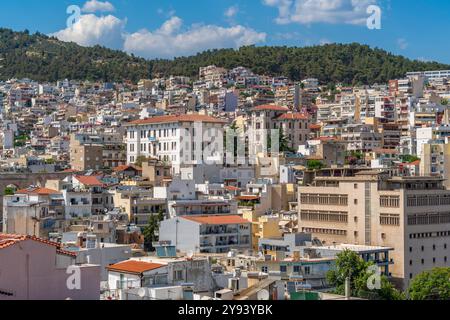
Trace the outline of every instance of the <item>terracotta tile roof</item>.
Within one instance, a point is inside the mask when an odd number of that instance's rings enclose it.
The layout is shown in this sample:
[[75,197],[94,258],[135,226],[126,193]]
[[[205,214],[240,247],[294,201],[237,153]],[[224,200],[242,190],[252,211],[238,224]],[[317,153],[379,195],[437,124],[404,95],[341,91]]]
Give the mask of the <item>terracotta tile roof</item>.
[[236,199],[241,200],[250,201],[255,200],[259,200],[260,198],[259,196],[253,195],[242,195],[244,196],[240,196],[236,197]]
[[35,187],[37,188],[32,188],[19,190],[15,193],[18,194],[22,194],[41,195],[45,195],[60,194],[60,192],[58,191],[46,188],[41,188]]
[[310,127],[309,128],[312,130],[319,130],[323,127],[319,124],[312,124],[308,126]]
[[26,236],[13,235],[5,234],[1,234],[0,232],[0,249],[6,248],[19,242],[26,240]]
[[301,113],[287,113],[278,117],[276,120],[306,120],[308,119],[308,115]]
[[82,184],[86,186],[93,187],[103,187],[104,185],[98,178],[97,176],[75,176],[74,178],[80,182]]
[[409,163],[405,163],[402,165],[409,166],[419,166],[421,162],[421,160],[416,160],[416,161]]
[[232,186],[225,186],[224,189],[228,191],[239,191],[242,189]]
[[139,167],[134,165],[121,165],[123,166],[119,166],[113,169],[114,172],[121,172],[126,171],[130,169],[133,169],[137,171],[142,171],[142,168]]
[[208,216],[182,216],[183,219],[199,223],[199,224],[212,225],[234,224],[247,224],[250,222],[237,215],[228,215],[224,216],[220,215],[210,215]]
[[194,122],[217,123],[224,123],[225,125],[226,121],[216,118],[205,115],[193,114],[187,114],[185,115],[172,115],[158,116],[142,120],[138,120],[130,122],[126,125],[143,125],[148,124],[167,123],[190,122]]
[[3,249],[24,241],[29,240],[39,242],[43,244],[50,245],[55,247],[57,253],[73,257],[77,256],[75,253],[64,250],[62,248],[61,244],[42,239],[32,236],[19,235],[11,234],[4,234],[0,233],[0,249]]
[[288,112],[289,110],[289,108],[281,106],[273,105],[261,105],[256,107],[255,107],[251,110],[254,111],[266,111],[264,110],[271,111],[283,111]]
[[140,261],[128,260],[129,261],[122,262],[106,267],[107,270],[112,271],[117,271],[121,272],[137,274],[141,274],[145,272],[158,269],[164,267],[165,265]]

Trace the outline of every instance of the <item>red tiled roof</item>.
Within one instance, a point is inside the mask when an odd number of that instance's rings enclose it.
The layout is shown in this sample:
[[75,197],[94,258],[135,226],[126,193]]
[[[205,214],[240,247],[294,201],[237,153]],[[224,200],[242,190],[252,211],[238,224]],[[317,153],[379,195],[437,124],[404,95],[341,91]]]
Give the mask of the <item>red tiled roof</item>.
[[301,113],[287,113],[278,117],[276,120],[306,120],[308,119],[308,115]]
[[31,188],[27,189],[18,190],[16,193],[17,194],[25,194],[40,195],[44,195],[61,194],[58,191],[46,188]]
[[271,111],[285,111],[285,112],[289,111],[289,108],[281,106],[273,105],[261,105],[256,107],[255,107],[251,110],[254,111],[262,111],[266,110]]
[[0,233],[0,249],[3,249],[24,241],[29,240],[35,241],[38,242],[56,247],[56,251],[57,253],[73,257],[77,257],[75,253],[64,250],[62,248],[61,244],[42,239],[32,236],[19,235],[11,234],[4,234]]
[[128,260],[129,261],[122,262],[106,267],[107,270],[112,271],[116,271],[136,274],[140,274],[149,271],[158,269],[165,266],[165,265],[140,261]]
[[113,169],[113,171],[117,172],[121,172],[126,171],[130,169],[133,169],[137,171],[142,171],[142,168],[139,167],[134,165],[121,165],[123,166],[119,166]]
[[208,216],[184,216],[181,218],[191,221],[196,222],[200,224],[211,225],[237,224],[246,224],[250,222],[237,215],[228,215],[224,216],[218,215],[210,215]]
[[75,179],[79,181],[81,184],[92,187],[102,187],[105,185],[95,176],[75,176]]
[[187,114],[185,115],[172,115],[158,116],[142,120],[138,120],[130,122],[126,125],[143,125],[147,124],[166,123],[190,122],[195,122],[218,123],[226,123],[226,121],[205,115],[193,114]]
[[323,127],[319,124],[312,124],[308,126],[310,127],[309,128],[312,130],[319,130]]
[[228,191],[238,191],[242,189],[232,186],[225,186],[224,189]]
[[416,160],[416,161],[409,163],[404,163],[404,165],[409,166],[419,166],[421,162],[421,160]]
[[242,195],[244,196],[240,196],[236,197],[236,199],[241,200],[250,201],[255,200],[259,200],[260,198],[259,196],[253,195]]

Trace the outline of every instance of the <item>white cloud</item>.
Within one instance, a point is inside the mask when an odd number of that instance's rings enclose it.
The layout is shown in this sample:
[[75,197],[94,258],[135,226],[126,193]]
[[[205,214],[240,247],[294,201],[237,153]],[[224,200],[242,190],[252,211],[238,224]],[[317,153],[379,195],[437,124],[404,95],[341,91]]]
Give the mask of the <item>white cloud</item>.
[[232,48],[238,48],[245,45],[251,45],[266,42],[267,33],[260,33],[251,28],[238,25],[227,27],[215,25],[194,24],[190,26],[184,26],[181,18],[174,16],[165,21],[158,29],[151,31],[145,29],[132,33],[126,33],[125,28],[127,22],[112,15],[102,16],[97,16],[93,14],[85,14],[80,17],[79,21],[71,26],[50,35],[63,41],[74,42],[84,46],[100,45],[111,48],[123,50],[147,58],[170,58],[194,54],[209,49]]
[[123,34],[126,21],[123,21],[114,16],[110,15],[99,17],[93,14],[89,14],[85,15],[81,15],[80,20],[72,25],[72,26],[52,34],[60,40],[70,42],[75,42],[83,46],[103,45],[104,46],[116,49],[121,49],[123,44]]
[[319,44],[322,45],[332,44],[333,42],[325,38],[324,39],[320,39]]
[[239,9],[237,5],[229,7],[224,13],[224,16],[228,18],[232,18],[236,16],[239,12]]
[[402,50],[406,50],[408,48],[409,44],[406,39],[402,38],[399,38],[397,41],[397,43],[398,47]]
[[263,3],[268,6],[277,7],[279,14],[275,21],[279,24],[297,23],[302,24],[324,23],[335,24],[349,24],[360,25],[365,24],[368,17],[367,10],[369,5],[377,4],[377,0],[263,0]]
[[106,1],[104,2],[96,0],[90,0],[85,3],[82,9],[82,11],[87,13],[104,12],[110,12],[115,11],[115,8],[110,2]]
[[182,31],[183,24],[182,20],[175,16],[166,21],[160,28],[154,31],[143,30],[127,35],[125,40],[124,49],[125,51],[148,58],[170,58],[194,54],[198,52],[214,48],[237,48],[246,45],[250,45],[265,42],[267,35],[264,33],[259,33],[253,29],[238,25],[230,27],[223,27],[215,25],[193,25]]

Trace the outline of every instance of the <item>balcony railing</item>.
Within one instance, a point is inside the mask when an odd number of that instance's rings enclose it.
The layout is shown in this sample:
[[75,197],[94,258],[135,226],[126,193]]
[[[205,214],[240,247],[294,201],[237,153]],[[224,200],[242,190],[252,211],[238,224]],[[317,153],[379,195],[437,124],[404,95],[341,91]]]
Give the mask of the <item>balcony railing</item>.
[[214,235],[231,234],[236,234],[238,233],[238,229],[236,228],[221,228],[217,229],[208,229],[201,232],[201,235]]

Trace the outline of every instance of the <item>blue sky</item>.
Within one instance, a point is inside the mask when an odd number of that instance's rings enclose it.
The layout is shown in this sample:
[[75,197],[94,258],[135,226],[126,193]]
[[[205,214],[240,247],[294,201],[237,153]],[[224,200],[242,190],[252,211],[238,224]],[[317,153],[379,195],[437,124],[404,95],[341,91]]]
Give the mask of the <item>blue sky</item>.
[[[450,64],[450,43],[446,33],[450,28],[448,16],[450,9],[450,1],[444,0],[250,0],[111,0],[107,1],[99,0],[52,0],[48,1],[30,0],[3,1],[0,13],[0,26],[17,30],[27,29],[55,35],[60,39],[74,41],[84,45],[100,44],[150,58],[160,57],[167,58],[191,54],[208,48],[237,47],[248,44],[271,45],[304,46],[332,42],[357,42],[379,47],[414,59],[433,60]],[[379,6],[382,13],[380,30],[370,30],[366,25],[367,14],[366,9],[370,4]],[[76,5],[83,9],[79,20],[68,28],[66,8],[71,5]]]

